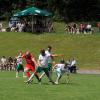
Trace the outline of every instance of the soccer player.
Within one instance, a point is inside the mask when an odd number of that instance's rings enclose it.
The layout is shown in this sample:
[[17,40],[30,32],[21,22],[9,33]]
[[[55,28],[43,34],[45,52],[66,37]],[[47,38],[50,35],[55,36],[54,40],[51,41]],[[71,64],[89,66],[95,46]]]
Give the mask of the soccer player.
[[[30,71],[33,73],[37,79],[39,82],[39,77],[37,73],[34,74],[35,71],[35,69],[37,65],[37,63],[35,57],[29,52],[31,51],[27,51],[22,57],[26,60],[26,65],[24,71],[29,79],[30,77]],[[28,82],[27,80],[26,83]],[[31,81],[32,81],[32,80],[31,79]]]
[[24,68],[22,62],[22,53],[20,51],[20,53],[16,58],[16,65],[17,63],[16,68],[16,78],[20,77],[19,76],[19,72],[22,71],[23,73],[23,77],[26,77],[24,73]]
[[56,69],[56,71],[57,77],[55,83],[55,84],[59,84],[59,81],[64,73],[67,73],[68,79],[67,84],[69,81],[69,75],[67,63],[66,65],[65,62],[63,59],[59,62],[61,63],[56,64],[53,69],[57,68]]

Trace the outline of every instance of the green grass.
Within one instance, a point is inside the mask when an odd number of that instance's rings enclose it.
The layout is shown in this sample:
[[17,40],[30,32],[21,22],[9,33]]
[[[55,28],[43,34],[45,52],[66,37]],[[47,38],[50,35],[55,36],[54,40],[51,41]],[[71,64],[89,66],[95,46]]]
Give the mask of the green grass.
[[[43,80],[41,85],[37,83],[36,79],[34,79],[33,84],[28,85],[24,83],[24,80],[27,80],[22,78],[21,77],[16,79],[15,76],[15,72],[0,72],[0,100],[100,100],[100,82],[100,76],[98,75],[82,75],[78,74],[74,75],[71,75],[71,79],[70,84],[66,84],[65,79],[66,78],[65,76],[63,77],[62,78],[59,85],[51,85],[46,78],[45,76]],[[55,80],[55,77],[52,78]]]
[[[94,69],[98,69],[100,66],[100,36],[99,34],[87,35],[69,35],[64,33],[60,34],[50,34],[44,33],[46,34],[37,35],[29,33],[20,33],[14,32],[16,33],[7,32],[9,33],[5,32],[7,33],[0,33],[0,56],[2,57],[4,54],[6,57],[11,56],[15,57],[15,56],[21,49],[24,53],[27,50],[29,50],[38,58],[39,53],[40,49],[45,48],[49,45],[51,45],[53,48],[53,52],[55,53],[62,54],[66,55],[63,57],[67,60],[73,57],[75,57],[78,63],[79,68],[85,68]],[[59,58],[56,58],[56,62],[57,61],[62,58],[61,57],[57,57]]]

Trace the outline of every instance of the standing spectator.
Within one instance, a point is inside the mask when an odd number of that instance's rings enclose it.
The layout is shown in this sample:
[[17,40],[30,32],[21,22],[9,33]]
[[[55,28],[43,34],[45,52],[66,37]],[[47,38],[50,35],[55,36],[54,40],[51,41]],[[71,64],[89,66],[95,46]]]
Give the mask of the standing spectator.
[[2,23],[0,23],[0,32],[2,32]]
[[97,25],[98,26],[98,30],[100,33],[100,23],[99,21]]

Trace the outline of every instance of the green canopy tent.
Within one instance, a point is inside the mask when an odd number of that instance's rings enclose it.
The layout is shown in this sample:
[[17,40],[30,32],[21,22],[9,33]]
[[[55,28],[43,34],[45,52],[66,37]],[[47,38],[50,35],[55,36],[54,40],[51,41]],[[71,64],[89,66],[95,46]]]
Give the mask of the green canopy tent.
[[32,16],[32,33],[33,31],[33,16],[38,15],[36,16],[40,16],[47,17],[52,15],[52,14],[45,10],[42,10],[38,8],[34,7],[29,7],[31,8],[28,8],[24,10],[14,14],[13,16],[16,17],[28,16]]
[[28,8],[13,15],[15,17],[19,17],[23,16],[34,15],[45,16],[49,16],[53,15],[45,10],[42,10],[38,8],[34,7],[29,7],[31,8]]

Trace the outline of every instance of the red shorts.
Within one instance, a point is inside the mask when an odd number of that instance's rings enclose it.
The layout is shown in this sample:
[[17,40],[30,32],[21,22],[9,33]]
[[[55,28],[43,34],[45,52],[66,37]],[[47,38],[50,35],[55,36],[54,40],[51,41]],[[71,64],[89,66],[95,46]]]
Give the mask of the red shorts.
[[35,66],[34,66],[30,64],[26,64],[26,68],[32,71],[33,72],[35,72]]

